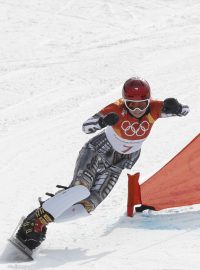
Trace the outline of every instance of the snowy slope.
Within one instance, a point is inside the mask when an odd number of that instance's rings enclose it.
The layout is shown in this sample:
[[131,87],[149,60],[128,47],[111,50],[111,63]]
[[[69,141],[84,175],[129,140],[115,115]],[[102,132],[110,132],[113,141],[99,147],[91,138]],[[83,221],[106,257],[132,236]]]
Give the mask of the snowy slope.
[[[144,145],[141,157],[131,173],[141,171],[141,183],[162,166],[199,133],[199,116],[200,24],[200,3],[196,0],[143,0],[139,1],[105,0],[58,0],[0,0],[0,177],[1,181],[0,198],[1,219],[0,236],[0,251],[3,252],[7,239],[21,216],[38,206],[37,197],[44,195],[46,191],[54,192],[56,183],[68,185],[72,178],[74,165],[80,148],[91,136],[81,133],[81,126],[83,121],[107,104],[120,97],[123,82],[133,75],[140,75],[147,79],[151,85],[154,98],[161,99],[172,96],[191,106],[191,112],[186,118],[161,119],[156,123],[150,136]],[[48,237],[36,262],[19,262],[15,259],[6,259],[5,252],[1,259],[0,269],[106,269],[135,269],[182,270],[199,269],[200,260],[199,256],[200,240],[199,218],[200,210],[199,205],[153,213],[138,214],[132,219],[126,217],[127,179],[125,171],[111,194],[96,210],[90,217],[72,222],[49,226]]]

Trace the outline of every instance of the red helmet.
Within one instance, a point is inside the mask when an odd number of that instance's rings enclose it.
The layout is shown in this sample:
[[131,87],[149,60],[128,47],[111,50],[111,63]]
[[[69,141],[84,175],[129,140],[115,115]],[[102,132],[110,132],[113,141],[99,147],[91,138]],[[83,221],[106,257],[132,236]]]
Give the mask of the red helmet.
[[139,77],[132,77],[125,82],[122,91],[122,95],[125,100],[145,100],[150,99],[151,95],[151,92],[150,87],[147,81]]

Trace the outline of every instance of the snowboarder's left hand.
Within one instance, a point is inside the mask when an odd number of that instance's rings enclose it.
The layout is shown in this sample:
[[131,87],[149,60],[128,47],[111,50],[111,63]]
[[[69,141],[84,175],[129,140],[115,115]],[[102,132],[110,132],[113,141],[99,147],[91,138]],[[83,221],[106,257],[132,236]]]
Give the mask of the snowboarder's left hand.
[[184,116],[188,114],[189,112],[189,106],[180,104],[177,99],[173,98],[168,98],[164,100],[163,112],[167,114],[173,114],[179,116]]

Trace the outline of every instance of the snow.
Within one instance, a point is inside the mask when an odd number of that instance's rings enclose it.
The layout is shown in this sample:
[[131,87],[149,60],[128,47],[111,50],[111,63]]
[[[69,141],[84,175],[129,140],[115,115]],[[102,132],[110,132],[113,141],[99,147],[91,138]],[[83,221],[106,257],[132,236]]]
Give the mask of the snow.
[[148,139],[144,144],[141,157],[131,172],[141,171],[140,183],[144,181],[167,162],[199,133],[199,96],[200,42],[200,3],[196,0],[138,0],[87,0],[83,1],[65,0],[0,0],[0,153],[0,176],[1,182],[0,197],[1,217],[0,240],[1,261],[0,269],[72,269],[99,269],[174,270],[191,270],[199,269],[200,259],[199,254],[200,240],[199,218],[200,206],[194,206],[137,214],[132,218],[126,217],[127,178],[125,170],[111,194],[89,217],[62,224],[52,224],[48,229],[48,236],[35,262],[23,262],[15,256],[8,256],[11,250],[4,251],[8,238],[22,216],[27,214],[38,205],[37,198],[47,192],[56,192],[56,184],[68,185],[72,178],[75,161],[81,147],[92,136],[81,133],[82,122],[106,105],[121,96],[121,87],[125,80],[134,75],[138,75],[147,79],[151,85],[154,99],[162,99],[175,96],[181,103],[190,105],[191,111],[188,117],[164,119],[157,121]]

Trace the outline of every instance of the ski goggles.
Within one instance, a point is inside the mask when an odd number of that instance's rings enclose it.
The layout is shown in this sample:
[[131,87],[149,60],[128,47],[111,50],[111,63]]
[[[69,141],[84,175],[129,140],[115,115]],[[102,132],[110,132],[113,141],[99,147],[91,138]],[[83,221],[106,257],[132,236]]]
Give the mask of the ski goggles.
[[130,110],[133,112],[137,110],[138,111],[142,112],[146,110],[148,107],[150,103],[150,99],[140,100],[129,100],[125,99],[124,102],[125,100],[125,106]]

